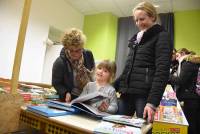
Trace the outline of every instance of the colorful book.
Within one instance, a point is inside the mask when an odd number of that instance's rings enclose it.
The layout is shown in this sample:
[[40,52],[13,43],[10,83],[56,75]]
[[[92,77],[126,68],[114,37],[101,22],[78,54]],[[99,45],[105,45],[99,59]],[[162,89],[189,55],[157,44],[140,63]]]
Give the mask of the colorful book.
[[111,122],[101,121],[94,130],[94,133],[99,134],[141,134],[142,132],[140,128],[129,126],[121,124],[113,123]]
[[63,110],[47,107],[49,106],[44,105],[40,105],[38,106],[27,106],[27,110],[33,112],[47,117],[60,116],[64,115],[73,114],[73,112]]
[[163,106],[177,106],[177,99],[163,99],[160,101],[160,105]]
[[45,99],[58,100],[59,99],[59,95],[55,94],[45,94],[44,97]]

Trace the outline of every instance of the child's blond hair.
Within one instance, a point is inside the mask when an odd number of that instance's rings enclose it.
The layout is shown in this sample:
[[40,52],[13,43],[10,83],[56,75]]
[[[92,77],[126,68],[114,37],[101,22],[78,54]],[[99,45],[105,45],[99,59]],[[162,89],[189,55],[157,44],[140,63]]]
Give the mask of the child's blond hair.
[[105,68],[105,69],[109,71],[107,72],[109,72],[111,77],[110,78],[109,82],[111,83],[115,78],[116,70],[116,63],[113,61],[107,60],[103,60],[100,62],[99,63],[96,67],[97,68]]

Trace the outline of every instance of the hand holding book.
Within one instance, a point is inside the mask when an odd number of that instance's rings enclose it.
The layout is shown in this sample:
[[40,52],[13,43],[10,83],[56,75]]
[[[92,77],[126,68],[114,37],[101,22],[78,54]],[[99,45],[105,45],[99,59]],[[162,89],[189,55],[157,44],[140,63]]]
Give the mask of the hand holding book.
[[65,101],[68,103],[70,103],[71,99],[71,94],[70,93],[66,93]]
[[98,108],[98,110],[103,111],[101,112],[106,112],[109,106],[109,104],[107,102],[103,101]]

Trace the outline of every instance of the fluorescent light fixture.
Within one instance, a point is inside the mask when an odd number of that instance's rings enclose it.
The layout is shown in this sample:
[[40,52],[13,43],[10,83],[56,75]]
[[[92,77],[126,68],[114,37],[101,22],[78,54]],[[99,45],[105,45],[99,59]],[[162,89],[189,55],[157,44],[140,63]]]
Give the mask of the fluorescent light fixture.
[[155,9],[156,8],[159,8],[161,6],[159,5],[154,4]]

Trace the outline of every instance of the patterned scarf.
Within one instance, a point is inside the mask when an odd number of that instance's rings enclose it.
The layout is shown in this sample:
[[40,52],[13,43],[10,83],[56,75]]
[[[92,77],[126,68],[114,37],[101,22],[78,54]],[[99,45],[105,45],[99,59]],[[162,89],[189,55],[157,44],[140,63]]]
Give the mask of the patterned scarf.
[[83,87],[89,82],[92,81],[92,71],[88,70],[84,65],[84,61],[83,54],[79,60],[72,60],[67,51],[65,51],[65,53],[70,62],[71,63],[74,74],[74,78],[75,82],[74,82],[76,89],[74,89],[73,94],[79,96],[82,91]]

